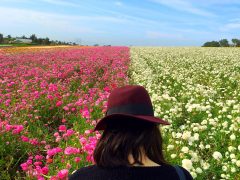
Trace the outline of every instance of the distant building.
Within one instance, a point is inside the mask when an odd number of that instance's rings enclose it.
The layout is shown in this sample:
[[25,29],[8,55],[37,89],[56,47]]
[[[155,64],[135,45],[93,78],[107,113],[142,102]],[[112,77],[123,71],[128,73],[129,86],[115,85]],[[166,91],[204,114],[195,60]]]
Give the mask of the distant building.
[[13,41],[11,42],[16,43],[24,43],[28,44],[32,43],[32,40],[31,39],[27,39],[17,38]]

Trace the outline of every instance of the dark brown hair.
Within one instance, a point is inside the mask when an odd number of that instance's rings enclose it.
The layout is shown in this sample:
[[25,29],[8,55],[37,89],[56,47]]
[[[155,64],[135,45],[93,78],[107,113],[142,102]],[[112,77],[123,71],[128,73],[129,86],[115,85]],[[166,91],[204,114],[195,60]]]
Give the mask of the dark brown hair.
[[96,164],[101,167],[131,166],[128,157],[131,152],[134,160],[133,164],[136,163],[143,165],[141,157],[141,152],[140,148],[142,147],[149,159],[159,164],[167,164],[167,162],[165,161],[162,149],[162,139],[159,127],[159,124],[154,123],[150,122],[132,119],[115,119],[112,121],[107,122],[107,128],[103,132],[102,136],[98,141],[96,147],[94,151],[93,157]]

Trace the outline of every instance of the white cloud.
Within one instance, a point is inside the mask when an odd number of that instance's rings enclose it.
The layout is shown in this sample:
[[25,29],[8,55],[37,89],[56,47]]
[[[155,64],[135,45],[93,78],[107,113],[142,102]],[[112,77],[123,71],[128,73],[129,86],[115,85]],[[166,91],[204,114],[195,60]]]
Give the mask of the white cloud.
[[179,34],[169,33],[164,33],[157,31],[146,31],[146,37],[150,39],[161,39],[159,38],[168,39],[175,39],[179,40],[184,39],[183,35]]
[[198,8],[193,5],[193,1],[191,2],[192,1],[182,0],[150,0],[150,1],[166,6],[176,10],[182,11],[197,15],[204,16],[208,16],[206,17],[212,16],[216,16],[213,13],[206,11],[202,9]]
[[234,18],[236,19],[232,19],[229,21],[230,22],[226,24],[222,27],[220,27],[220,31],[227,32],[236,30],[240,30],[240,18]]
[[120,1],[116,1],[114,4],[117,6],[123,6],[123,3]]
[[[77,23],[75,22],[92,21],[102,21],[119,23],[120,22],[124,22],[124,20],[119,18],[108,16],[87,16],[71,15],[67,15],[55,13],[43,12],[32,10],[26,9],[12,8],[4,7],[0,7],[0,15],[1,21],[4,21],[12,23],[27,23],[31,22],[36,23],[45,24],[48,22],[52,22],[50,23],[56,24],[56,23],[64,25],[66,28],[66,25],[72,22]],[[13,16],[13,14],[17,14],[17,16]]]

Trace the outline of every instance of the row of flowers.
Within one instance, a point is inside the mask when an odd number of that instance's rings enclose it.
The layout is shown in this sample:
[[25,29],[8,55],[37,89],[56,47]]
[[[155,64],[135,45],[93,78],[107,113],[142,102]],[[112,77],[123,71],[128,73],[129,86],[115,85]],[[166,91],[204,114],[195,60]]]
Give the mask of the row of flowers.
[[129,49],[126,47],[98,47],[94,48],[64,48],[50,49],[46,51],[40,51],[17,53],[0,53],[0,151],[3,158],[1,161],[1,176],[6,179],[14,178],[59,179],[63,179],[76,170],[81,167],[94,163],[92,155],[97,141],[101,136],[100,131],[93,132],[92,130],[97,121],[104,115],[107,105],[107,99],[112,89],[127,84],[128,82],[127,72],[129,64]]
[[171,122],[171,126],[163,126],[160,128],[164,138],[165,148],[165,153],[168,161],[174,164],[179,164],[188,169],[194,178],[199,179],[232,179],[239,178],[240,168],[240,138],[236,138],[240,136],[239,126],[240,124],[240,63],[239,59],[240,53],[239,49],[195,48],[166,48],[131,48],[131,64],[129,68],[132,81],[136,84],[141,84],[149,91],[154,105],[155,115]]

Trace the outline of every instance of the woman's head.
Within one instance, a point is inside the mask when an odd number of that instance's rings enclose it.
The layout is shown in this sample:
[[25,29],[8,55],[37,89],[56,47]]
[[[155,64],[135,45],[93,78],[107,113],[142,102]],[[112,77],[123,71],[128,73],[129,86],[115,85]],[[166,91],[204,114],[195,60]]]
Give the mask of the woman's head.
[[159,164],[163,164],[166,163],[163,156],[162,147],[162,139],[161,134],[159,128],[159,124],[154,123],[140,120],[132,119],[125,119],[123,124],[123,120],[119,121],[117,119],[107,122],[107,126],[98,142],[94,151],[94,158],[95,162],[98,166],[105,167],[127,166],[131,166],[128,158],[131,153],[134,160],[133,164],[137,163],[142,164],[141,159],[142,155],[141,147],[144,151],[146,156],[153,161]]

